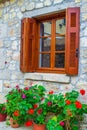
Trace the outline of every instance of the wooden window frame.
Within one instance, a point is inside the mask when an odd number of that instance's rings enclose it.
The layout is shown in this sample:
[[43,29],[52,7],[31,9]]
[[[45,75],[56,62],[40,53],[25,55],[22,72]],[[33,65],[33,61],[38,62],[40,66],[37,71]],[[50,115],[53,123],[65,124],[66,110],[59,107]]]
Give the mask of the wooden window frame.
[[[79,41],[80,23],[80,8],[78,7],[73,7],[69,8],[60,12],[52,13],[54,14],[45,15],[40,17],[32,18],[24,18],[21,23],[22,28],[21,29],[21,48],[20,53],[21,51],[20,58],[20,67],[21,71],[25,73],[26,72],[34,72],[51,73],[64,73],[70,75],[77,75],[78,73],[78,68],[79,50]],[[66,26],[65,43],[65,69],[59,68],[61,69],[55,68],[38,68],[38,59],[39,61],[38,52],[38,33],[39,35],[38,28],[38,23],[41,21],[46,21],[52,19],[59,19],[63,18],[64,16],[66,19]],[[73,36],[73,38],[70,37]],[[32,29],[32,33],[31,31]],[[54,29],[53,31],[55,31]],[[74,37],[74,41],[73,39]]]
[[[51,32],[52,33],[50,37],[51,37],[51,45],[52,43],[51,48],[52,48],[56,47],[53,45],[55,42],[55,35],[54,37],[55,33],[55,30],[56,28],[52,26],[55,26],[55,21],[58,20],[65,18],[66,20],[66,10],[63,11],[58,13],[51,14],[44,16],[36,18],[35,18],[37,22],[37,27],[38,33],[37,31],[38,36],[37,34],[38,49],[36,50],[40,49],[39,48],[39,41],[40,35],[39,37],[40,31],[39,33],[40,27],[39,29],[40,22],[47,22],[51,20],[52,21],[52,25]],[[45,73],[43,72],[48,73],[63,73],[64,75],[65,71],[65,67],[63,68],[59,68],[53,67],[53,63],[54,62],[50,62],[51,66],[52,67],[46,68],[48,67],[39,67],[39,54],[40,54],[38,51],[36,53],[38,55],[36,59],[37,59],[37,65],[35,71],[37,72],[41,72]],[[50,56],[51,60],[52,61],[52,58],[55,58],[55,55],[51,55],[55,53],[54,52],[53,50],[55,49],[51,49],[50,53],[49,51],[51,58]],[[41,53],[46,54],[46,52],[43,52]],[[42,37],[45,38],[45,37],[46,36]],[[47,37],[49,37],[48,35]],[[65,51],[64,53],[66,53]]]

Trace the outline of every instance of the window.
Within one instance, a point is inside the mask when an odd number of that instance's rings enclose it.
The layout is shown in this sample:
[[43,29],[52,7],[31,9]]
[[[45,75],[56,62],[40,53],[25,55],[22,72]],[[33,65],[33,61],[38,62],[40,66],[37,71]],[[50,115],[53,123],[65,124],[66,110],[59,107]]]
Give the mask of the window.
[[79,40],[79,14],[80,10],[78,6],[77,8],[69,8],[64,11],[40,17],[34,18],[25,18],[22,20],[21,43],[21,52],[20,63],[21,61],[20,67],[23,72],[38,72],[57,73],[64,73],[72,75],[74,75],[78,73],[78,60]]

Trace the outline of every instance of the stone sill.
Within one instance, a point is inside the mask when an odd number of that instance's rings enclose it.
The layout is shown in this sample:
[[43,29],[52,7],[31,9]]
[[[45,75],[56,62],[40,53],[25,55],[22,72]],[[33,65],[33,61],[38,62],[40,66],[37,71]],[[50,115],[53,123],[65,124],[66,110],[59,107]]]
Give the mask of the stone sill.
[[68,76],[65,74],[54,74],[40,73],[27,73],[25,74],[24,75],[24,79],[32,80],[41,81],[53,82],[62,83],[70,83],[70,76]]

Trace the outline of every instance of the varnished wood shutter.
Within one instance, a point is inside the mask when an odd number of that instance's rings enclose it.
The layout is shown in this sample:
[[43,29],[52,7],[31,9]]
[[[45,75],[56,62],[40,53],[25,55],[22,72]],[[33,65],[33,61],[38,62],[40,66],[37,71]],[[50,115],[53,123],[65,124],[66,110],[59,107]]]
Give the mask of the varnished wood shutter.
[[35,51],[34,53],[35,49],[35,24],[36,24],[34,19],[30,18],[24,18],[21,22],[21,46],[20,61],[20,68],[22,72],[33,72],[35,68],[34,65],[34,57]]
[[79,49],[79,34],[80,28],[79,30],[80,22],[80,8],[78,7],[74,8],[68,8],[66,12],[66,60],[65,58],[66,62],[66,73],[70,75],[74,75],[78,74],[78,65]]

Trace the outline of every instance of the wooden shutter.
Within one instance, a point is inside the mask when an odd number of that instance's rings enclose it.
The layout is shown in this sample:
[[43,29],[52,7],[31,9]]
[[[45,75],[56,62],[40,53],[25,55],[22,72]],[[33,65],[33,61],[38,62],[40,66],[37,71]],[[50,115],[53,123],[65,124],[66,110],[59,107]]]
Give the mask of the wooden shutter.
[[34,66],[34,61],[35,47],[35,28],[36,24],[34,19],[28,18],[24,18],[21,23],[21,46],[20,61],[20,68],[22,72],[30,72],[34,71],[35,67]]
[[65,58],[66,64],[66,73],[71,75],[75,75],[78,74],[78,62],[79,46],[79,33],[80,29],[79,28],[80,24],[79,20],[80,22],[80,8],[78,7],[74,8],[68,8],[66,12],[66,60]]

